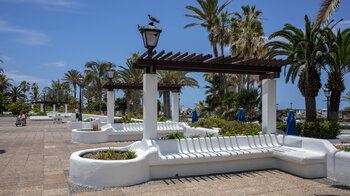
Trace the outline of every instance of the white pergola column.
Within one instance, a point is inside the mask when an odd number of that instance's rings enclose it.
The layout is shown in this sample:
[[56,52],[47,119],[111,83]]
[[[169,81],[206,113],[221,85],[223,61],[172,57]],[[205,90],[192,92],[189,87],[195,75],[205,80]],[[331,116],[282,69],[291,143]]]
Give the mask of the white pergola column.
[[276,80],[270,79],[266,79],[262,80],[262,132],[263,134],[270,133],[276,133]]
[[109,91],[108,89],[107,94],[107,123],[114,123],[114,114],[115,104],[114,91]]
[[172,94],[172,102],[171,106],[172,108],[171,107],[172,115],[172,121],[175,122],[179,122],[179,92],[173,91]]
[[44,104],[40,104],[40,112],[44,112]]
[[157,76],[158,75],[154,74],[145,73],[143,76],[143,140],[153,139],[157,139],[157,87],[158,89],[157,80]]
[[65,113],[68,113],[68,104],[65,104]]
[[56,104],[53,104],[53,112],[56,112]]
[[34,111],[34,104],[31,104],[31,110]]

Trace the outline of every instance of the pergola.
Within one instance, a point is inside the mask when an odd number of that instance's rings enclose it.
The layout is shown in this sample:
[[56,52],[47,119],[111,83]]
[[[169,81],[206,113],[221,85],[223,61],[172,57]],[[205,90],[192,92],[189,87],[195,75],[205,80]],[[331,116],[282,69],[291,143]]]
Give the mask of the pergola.
[[256,58],[249,59],[241,58],[234,56],[222,56],[214,58],[209,54],[207,55],[191,53],[190,56],[188,52],[182,54],[179,52],[175,53],[171,52],[165,53],[164,50],[158,53],[155,51],[147,51],[134,61],[132,68],[144,70],[143,81],[143,105],[144,131],[143,139],[157,139],[157,112],[157,81],[156,70],[182,71],[193,72],[225,73],[259,75],[262,82],[262,127],[263,133],[274,133],[276,130],[276,82],[274,79],[280,77],[281,67],[294,62],[289,60],[283,60]]
[[[141,83],[123,83],[107,82],[103,87],[104,89],[108,89],[107,94],[107,117],[108,115],[107,122],[109,123],[113,123],[114,121],[114,109],[115,105],[114,100],[114,94],[113,90],[116,89],[127,89],[142,90],[143,88],[143,84]],[[182,87],[182,85],[172,84],[158,84],[158,90],[171,91],[172,91],[172,120],[176,122],[180,121],[179,120],[179,93]]]
[[56,112],[56,104],[65,104],[65,113],[67,113],[67,104],[70,102],[64,101],[33,101],[32,103],[31,101],[32,107],[33,110],[33,104],[40,104],[40,111],[43,112],[44,112],[44,105],[47,104],[53,105],[53,112]]

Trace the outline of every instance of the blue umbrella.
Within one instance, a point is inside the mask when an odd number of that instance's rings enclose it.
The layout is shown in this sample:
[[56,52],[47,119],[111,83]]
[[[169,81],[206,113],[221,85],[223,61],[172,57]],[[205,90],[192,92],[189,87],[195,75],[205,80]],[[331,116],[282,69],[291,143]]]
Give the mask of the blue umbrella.
[[294,113],[293,111],[290,111],[286,120],[287,122],[287,127],[286,134],[289,135],[297,135],[296,122],[295,118]]
[[237,120],[238,121],[244,122],[245,120],[245,116],[242,108],[241,108],[238,113]]
[[193,112],[192,117],[192,124],[198,121],[198,116],[196,108]]

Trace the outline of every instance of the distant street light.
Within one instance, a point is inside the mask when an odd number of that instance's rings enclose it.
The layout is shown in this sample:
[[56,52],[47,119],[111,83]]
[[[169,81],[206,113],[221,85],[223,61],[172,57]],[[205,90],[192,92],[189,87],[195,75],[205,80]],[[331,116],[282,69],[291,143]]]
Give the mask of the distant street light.
[[330,102],[331,90],[329,89],[327,84],[325,84],[325,88],[323,89],[326,97],[327,99],[327,119],[328,121],[330,117],[329,113],[330,114],[329,108]]
[[293,103],[291,101],[290,103],[290,107],[292,110],[292,107]]

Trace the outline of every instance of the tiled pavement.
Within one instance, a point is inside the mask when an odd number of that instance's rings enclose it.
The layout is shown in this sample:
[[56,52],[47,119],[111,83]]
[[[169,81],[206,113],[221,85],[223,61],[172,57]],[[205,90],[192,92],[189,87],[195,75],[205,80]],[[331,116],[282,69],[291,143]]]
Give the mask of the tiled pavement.
[[325,179],[311,180],[305,179],[276,170],[271,170],[218,175],[161,180],[155,180],[139,185],[129,187],[109,189],[101,189],[84,187],[73,184],[69,180],[69,157],[72,152],[83,149],[90,148],[112,146],[125,146],[132,142],[109,143],[88,145],[71,143],[71,130],[67,129],[65,124],[53,124],[53,122],[28,122],[28,126],[24,127],[15,127],[13,122],[0,122],[0,195],[115,195],[350,195],[350,187],[338,185],[331,185],[332,182]]

